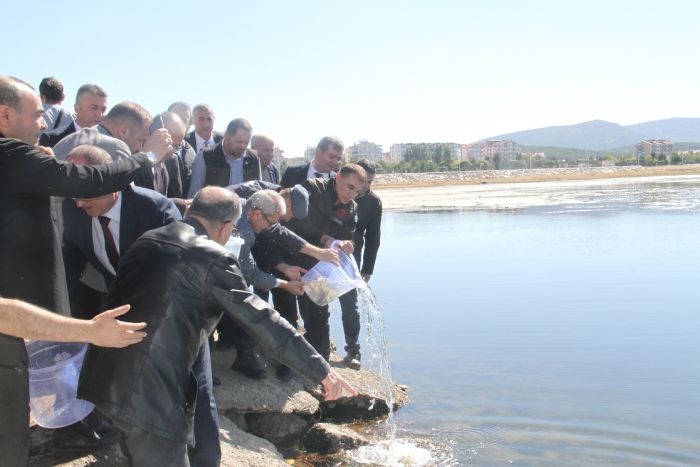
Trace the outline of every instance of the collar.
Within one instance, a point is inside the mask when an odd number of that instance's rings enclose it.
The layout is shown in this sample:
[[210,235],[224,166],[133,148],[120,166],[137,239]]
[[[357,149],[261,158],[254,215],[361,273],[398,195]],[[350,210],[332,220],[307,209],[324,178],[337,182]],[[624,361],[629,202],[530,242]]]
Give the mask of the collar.
[[83,128],[77,122],[77,120],[74,120],[73,123],[74,127],[75,125],[76,132],[80,132]]
[[113,207],[105,213],[101,215],[117,222],[120,222],[121,211],[122,197],[122,193],[119,191],[117,200]]
[[208,239],[208,234],[204,226],[196,219],[192,217],[187,217],[180,222],[182,222],[191,226],[194,228],[196,234],[201,235],[207,236]]
[[213,131],[212,132],[211,136],[209,139],[205,139],[198,134],[196,130],[194,130],[195,140],[197,147],[203,146],[206,141],[207,143],[207,141],[211,143],[210,146],[214,145],[215,143]]

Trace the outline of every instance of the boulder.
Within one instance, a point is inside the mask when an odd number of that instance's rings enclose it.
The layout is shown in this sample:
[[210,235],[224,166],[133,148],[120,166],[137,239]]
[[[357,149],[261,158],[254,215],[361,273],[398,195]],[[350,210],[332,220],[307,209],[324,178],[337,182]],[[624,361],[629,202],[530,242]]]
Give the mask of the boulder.
[[[359,395],[352,397],[345,397],[335,401],[321,402],[321,420],[339,423],[345,423],[355,421],[366,421],[373,420],[387,416],[389,412],[389,406],[384,387],[378,374],[366,368],[356,370],[348,369],[342,362],[332,360],[332,365],[336,371],[352,385],[357,391]],[[397,410],[409,402],[406,386],[392,384],[393,410]]]
[[221,465],[233,467],[256,467],[260,466],[281,467],[289,467],[282,456],[277,450],[273,444],[266,440],[240,430],[233,422],[226,417],[221,416],[220,419],[220,432],[222,455]]
[[368,444],[368,440],[364,437],[351,429],[345,426],[326,423],[317,423],[307,432],[303,439],[303,448],[306,452],[310,452],[322,454],[330,454],[345,450],[353,449],[363,445]]

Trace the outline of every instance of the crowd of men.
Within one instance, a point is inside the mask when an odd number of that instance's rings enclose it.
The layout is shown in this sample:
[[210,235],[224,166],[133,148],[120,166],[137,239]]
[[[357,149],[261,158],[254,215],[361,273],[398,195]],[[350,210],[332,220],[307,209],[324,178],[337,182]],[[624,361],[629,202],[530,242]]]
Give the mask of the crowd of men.
[[[211,105],[176,102],[154,117],[136,102],[121,102],[108,109],[108,93],[95,83],[79,87],[72,113],[64,107],[64,87],[54,78],[44,78],[39,87],[39,97],[32,86],[14,77],[0,76],[0,255],[0,420],[0,464],[25,466],[28,461],[28,358],[23,338],[89,342],[77,394],[95,405],[97,410],[74,426],[55,432],[57,448],[76,449],[102,446],[119,440],[133,466],[215,466],[220,464],[218,421],[213,389],[218,379],[211,373],[210,342],[217,335],[216,348],[237,348],[231,369],[255,380],[268,376],[257,349],[278,363],[275,372],[280,384],[297,374],[321,386],[328,401],[356,391],[329,366],[331,347],[328,306],[320,306],[305,296],[302,276],[320,260],[338,264],[340,255],[353,255],[367,283],[372,275],[380,241],[381,201],[370,189],[376,171],[368,160],[342,165],[343,143],[335,137],[321,137],[313,161],[281,172],[273,161],[275,143],[269,135],[254,134],[251,124],[241,117],[230,121],[223,134],[214,131],[216,117]],[[356,289],[340,297],[345,338],[345,366],[360,369],[360,322]],[[237,257],[224,246],[235,235],[244,240]],[[299,314],[306,333],[300,334]]]

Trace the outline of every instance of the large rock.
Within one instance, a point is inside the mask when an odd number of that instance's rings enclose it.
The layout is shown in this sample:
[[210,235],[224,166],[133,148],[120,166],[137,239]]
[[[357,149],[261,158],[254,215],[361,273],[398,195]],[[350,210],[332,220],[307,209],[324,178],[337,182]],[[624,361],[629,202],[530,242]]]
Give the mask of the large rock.
[[235,359],[235,350],[223,352],[217,351],[212,351],[212,366],[213,372],[221,381],[221,385],[214,387],[215,397],[219,411],[226,413],[230,411],[243,414],[252,413],[272,413],[295,414],[302,416],[311,416],[317,412],[319,407],[319,402],[304,389],[304,382],[298,377],[293,378],[290,382],[285,383],[277,379],[275,375],[275,364],[261,359],[267,366],[267,377],[261,380],[252,380],[229,368]]
[[221,465],[225,467],[257,467],[261,466],[278,467],[289,467],[282,456],[276,449],[274,445],[268,441],[245,432],[241,430],[231,421],[226,417],[220,417],[220,432],[222,455]]
[[[354,370],[347,368],[340,362],[332,360],[332,365],[336,371],[352,385],[357,391],[359,395],[352,397],[345,397],[335,401],[321,402],[322,420],[339,423],[345,423],[353,421],[368,421],[387,416],[390,411],[384,384],[378,374],[365,368]],[[397,410],[408,403],[407,388],[401,385],[393,384],[391,388],[393,400],[393,411]]]
[[330,454],[345,450],[352,449],[369,443],[366,438],[349,428],[344,426],[325,423],[317,423],[307,432],[303,439],[303,449],[308,452],[323,454]]

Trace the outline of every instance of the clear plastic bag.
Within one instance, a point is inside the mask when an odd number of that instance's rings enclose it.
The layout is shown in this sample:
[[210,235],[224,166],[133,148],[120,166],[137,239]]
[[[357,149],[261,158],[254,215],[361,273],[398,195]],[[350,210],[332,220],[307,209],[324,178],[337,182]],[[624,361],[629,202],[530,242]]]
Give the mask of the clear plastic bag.
[[[315,303],[320,306],[325,306],[337,298],[364,283],[363,282],[355,261],[353,257],[344,253],[342,250],[338,250],[340,262],[340,267],[325,261],[319,262],[313,267],[302,277],[302,281],[307,282],[304,286],[304,290],[308,297]],[[337,245],[337,241],[330,246],[334,249]]]

